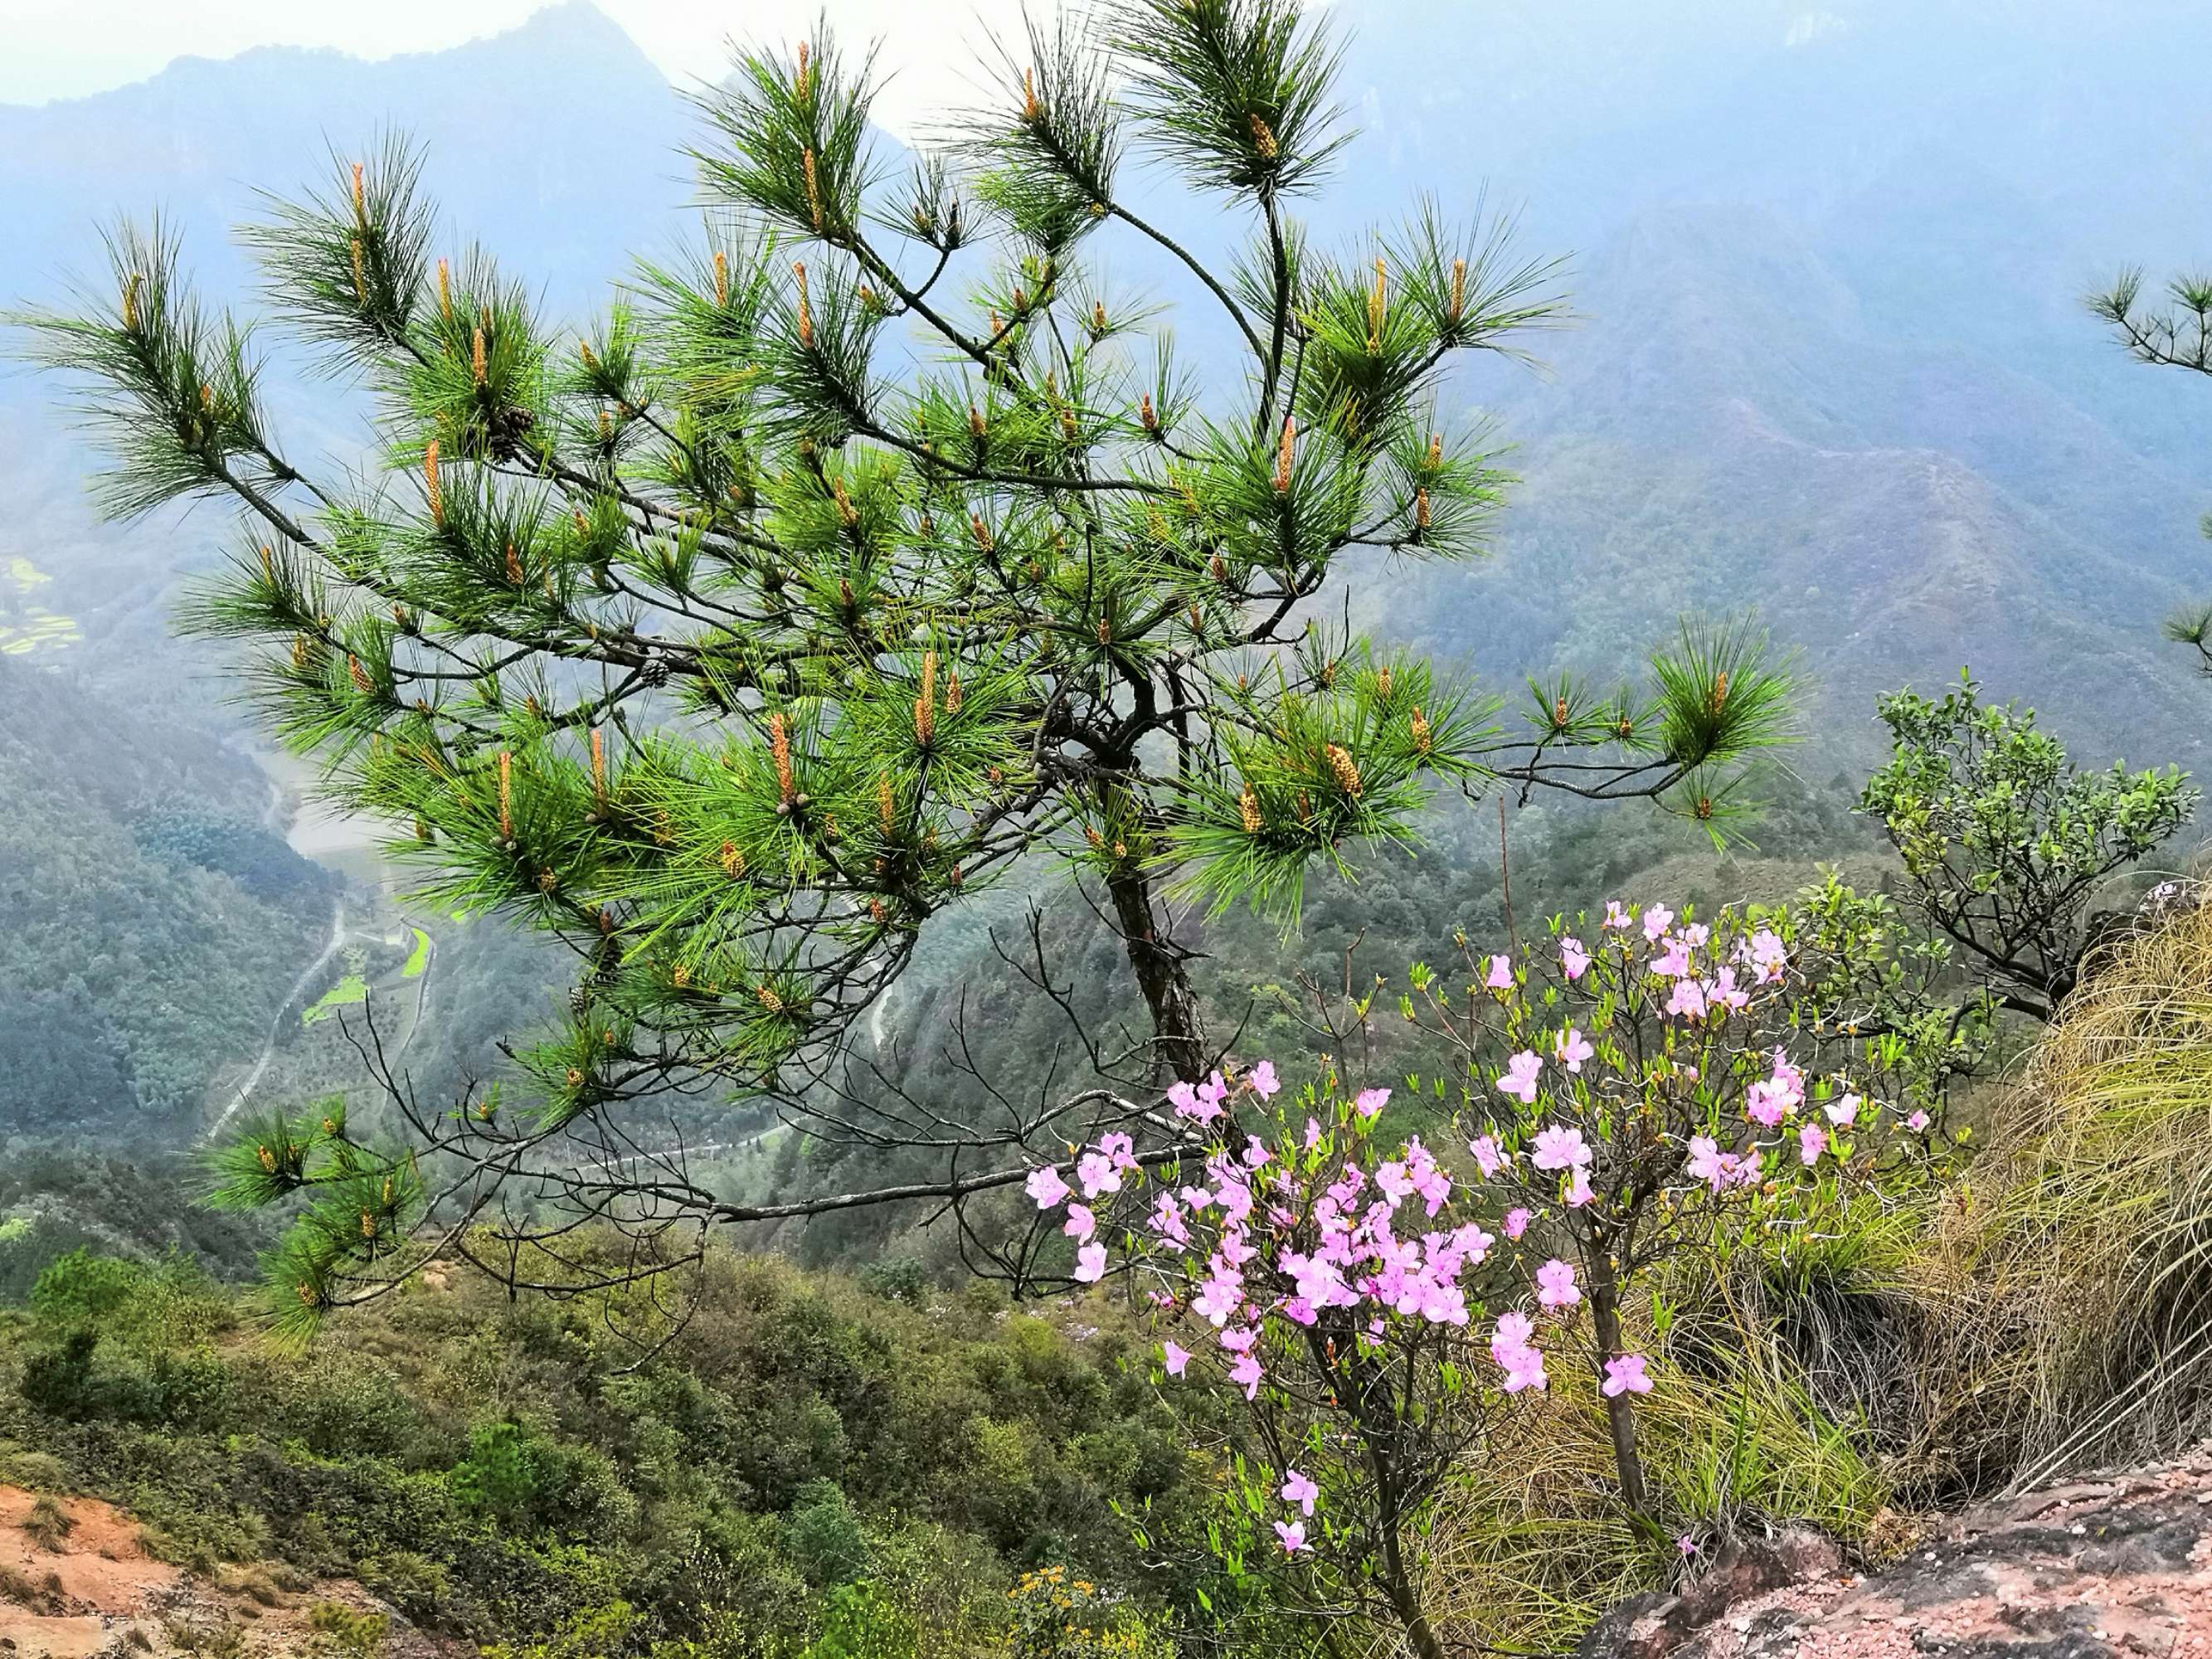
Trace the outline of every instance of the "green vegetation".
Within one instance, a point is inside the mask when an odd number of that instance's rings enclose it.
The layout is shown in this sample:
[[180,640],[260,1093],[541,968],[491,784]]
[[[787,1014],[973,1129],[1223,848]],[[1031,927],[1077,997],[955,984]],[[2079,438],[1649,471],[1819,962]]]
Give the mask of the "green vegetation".
[[316,1002],[302,1011],[301,1018],[303,1024],[312,1025],[331,1016],[342,1008],[361,1005],[368,999],[368,985],[359,973],[348,973],[323,994]]
[[159,1553],[207,1571],[219,1562],[273,1559],[313,1576],[354,1576],[415,1621],[522,1653],[665,1652],[671,1659],[898,1651],[954,1652],[1000,1646],[1025,1615],[1009,1591],[1026,1567],[1065,1565],[1073,1576],[1118,1587],[1100,1613],[1114,1626],[1128,1595],[1157,1610],[1180,1591],[1150,1575],[1118,1513],[1148,1505],[1162,1525],[1192,1510],[1200,1489],[1174,1420],[1152,1396],[1119,1320],[1096,1309],[1038,1317],[978,1291],[885,1301],[843,1279],[716,1252],[702,1267],[690,1316],[654,1353],[621,1342],[591,1301],[511,1303],[477,1276],[445,1273],[349,1325],[343,1339],[295,1358],[245,1339],[249,1311],[189,1266],[71,1254],[48,1267],[24,1308],[0,1313],[0,1480],[35,1449],[51,1478],[127,1503]]

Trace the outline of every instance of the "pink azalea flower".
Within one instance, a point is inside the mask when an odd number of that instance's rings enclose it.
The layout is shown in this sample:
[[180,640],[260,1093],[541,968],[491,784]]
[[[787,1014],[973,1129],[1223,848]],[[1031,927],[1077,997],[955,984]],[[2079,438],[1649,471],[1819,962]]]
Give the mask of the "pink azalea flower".
[[1379,1115],[1388,1103],[1392,1091],[1386,1087],[1363,1090],[1356,1097],[1354,1102],[1355,1109],[1363,1119],[1371,1120]]
[[1584,1166],[1591,1161],[1592,1154],[1579,1128],[1553,1124],[1540,1130],[1534,1139],[1532,1162],[1536,1170],[1551,1171]]
[[1527,1207],[1516,1206],[1507,1211],[1503,1223],[1504,1233],[1509,1239],[1516,1241],[1523,1236],[1532,1219],[1531,1212]]
[[1574,1027],[1570,1025],[1553,1037],[1553,1057],[1571,1073],[1579,1073],[1584,1062],[1595,1054],[1595,1047]]
[[1862,1102],[1858,1095],[1851,1092],[1823,1105],[1823,1111],[1830,1122],[1840,1127],[1847,1127],[1853,1125]]
[[1304,1515],[1310,1518],[1313,1515],[1320,1488],[1310,1477],[1297,1469],[1286,1470],[1286,1479],[1280,1490],[1280,1496],[1285,1502],[1300,1505]]
[[1678,979],[1690,974],[1689,947],[1686,939],[1677,937],[1668,939],[1663,952],[1650,962],[1650,971],[1656,975]]
[[1164,1340],[1162,1345],[1166,1374],[1179,1377],[1184,1375],[1186,1366],[1191,1356],[1188,1351],[1171,1340]]
[[1517,1310],[1510,1310],[1499,1316],[1493,1335],[1492,1344],[1493,1353],[1528,1346],[1534,1334],[1534,1323],[1528,1316]]
[[1243,1155],[1243,1161],[1249,1169],[1257,1170],[1270,1161],[1272,1154],[1268,1147],[1256,1136],[1249,1136]]
[[1570,936],[1562,939],[1560,947],[1563,972],[1570,982],[1578,980],[1589,965],[1590,957],[1588,951],[1579,939]]
[[1815,1164],[1826,1147],[1826,1133],[1816,1123],[1808,1121],[1801,1127],[1798,1136],[1801,1162],[1808,1167]]
[[1567,1208],[1577,1209],[1587,1206],[1594,1200],[1595,1194],[1589,1182],[1586,1169],[1577,1165],[1571,1171],[1563,1200]]
[[1322,1127],[1316,1120],[1310,1116],[1306,1123],[1303,1146],[1304,1150],[1310,1152],[1316,1146],[1322,1135]]
[[1098,1282],[1105,1273],[1106,1253],[1104,1244],[1094,1242],[1082,1246],[1078,1251],[1078,1264],[1073,1275],[1077,1282],[1088,1284]]
[[1663,905],[1654,904],[1644,910],[1643,916],[1643,932],[1647,942],[1656,944],[1667,931],[1675,918],[1675,913]]
[[1167,1097],[1176,1115],[1204,1124],[1212,1122],[1225,1115],[1220,1102],[1226,1090],[1215,1087],[1220,1080],[1217,1073],[1210,1083],[1195,1086],[1187,1082],[1178,1081],[1169,1088]]
[[1499,1091],[1520,1098],[1524,1103],[1533,1103],[1537,1091],[1540,1060],[1533,1051],[1523,1050],[1512,1056],[1506,1069],[1498,1078],[1496,1085]]
[[1535,1277],[1540,1304],[1548,1309],[1562,1309],[1574,1305],[1583,1298],[1576,1280],[1576,1273],[1571,1265],[1556,1257],[1538,1268]]
[[1103,1152],[1092,1151],[1083,1154],[1076,1164],[1076,1176],[1086,1199],[1119,1191],[1122,1183],[1121,1172],[1115,1169],[1108,1155]]
[[1111,1133],[1103,1136],[1098,1143],[1098,1149],[1107,1158],[1111,1168],[1118,1172],[1136,1168],[1133,1139],[1127,1133]]
[[1646,1373],[1646,1356],[1633,1353],[1622,1355],[1606,1360],[1605,1376],[1601,1391],[1608,1399],[1626,1394],[1650,1394],[1653,1386]]
[[1247,1352],[1240,1357],[1228,1372],[1229,1381],[1244,1389],[1248,1401],[1255,1398],[1263,1375],[1262,1364],[1255,1355]]
[[1065,1235],[1086,1242],[1092,1237],[1096,1229],[1095,1214],[1090,1207],[1081,1203],[1069,1205],[1066,1219],[1062,1229]]
[[1675,981],[1664,1011],[1668,1017],[1700,1022],[1708,1017],[1710,1010],[1705,983],[1692,977],[1683,977]]
[[1303,1522],[1287,1522],[1277,1521],[1273,1524],[1285,1554],[1294,1555],[1310,1548],[1306,1540],[1306,1530]]
[[1923,1133],[1929,1127],[1931,1121],[1925,1110],[1916,1110],[1905,1121],[1905,1127],[1915,1133]]
[[1513,982],[1510,957],[1500,953],[1488,957],[1487,971],[1484,983],[1486,988],[1496,990],[1510,988]]
[[1547,1390],[1547,1379],[1542,1354],[1532,1347],[1522,1347],[1496,1357],[1506,1373],[1504,1387],[1505,1393],[1513,1394],[1529,1388],[1540,1392]]
[[1607,929],[1626,930],[1631,924],[1631,920],[1620,901],[1613,900],[1607,902],[1606,915],[1601,926]]
[[1249,1079],[1250,1085],[1255,1094],[1263,1100],[1270,1098],[1279,1091],[1281,1085],[1271,1060],[1262,1060],[1255,1066]]
[[1468,1149],[1483,1176],[1486,1179],[1494,1177],[1504,1161],[1493,1135],[1485,1134],[1469,1141]]
[[1067,1197],[1071,1190],[1054,1167],[1043,1167],[1032,1171],[1025,1183],[1025,1192],[1041,1211],[1054,1208]]

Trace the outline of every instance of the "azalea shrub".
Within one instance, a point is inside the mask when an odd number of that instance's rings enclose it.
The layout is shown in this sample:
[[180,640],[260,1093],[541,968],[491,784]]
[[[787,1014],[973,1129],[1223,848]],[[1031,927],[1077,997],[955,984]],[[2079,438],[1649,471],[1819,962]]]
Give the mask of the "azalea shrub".
[[1710,925],[1665,908],[1614,904],[1594,922],[1557,923],[1540,951],[1469,957],[1464,981],[1417,965],[1398,1008],[1413,1036],[1453,1061],[1390,1086],[1357,1086],[1334,1061],[1292,1087],[1267,1060],[1170,1090],[1161,1112],[1173,1157],[1111,1133],[1028,1177],[1028,1196],[1073,1241],[1075,1282],[1121,1281],[1158,1322],[1158,1380],[1237,1406],[1221,1456],[1225,1507],[1207,1542],[1232,1575],[1263,1571],[1291,1577],[1279,1602],[1395,1622],[1422,1656],[1444,1652],[1421,1599],[1422,1549],[1437,1499],[1468,1458],[1510,1458],[1531,1431],[1529,1402],[1553,1388],[1591,1389],[1607,1413],[1626,1513],[1655,1538],[1671,1536],[1668,1495],[1648,1491],[1636,1444],[1636,1401],[1667,1382],[1667,1362],[1630,1330],[1664,1336],[1668,1315],[1654,1270],[1685,1249],[1722,1253],[1838,1211],[1845,1185],[1912,1178],[1940,1126],[1928,1110],[1882,1097],[1881,1048],[1809,1016],[1790,917],[1723,912]]

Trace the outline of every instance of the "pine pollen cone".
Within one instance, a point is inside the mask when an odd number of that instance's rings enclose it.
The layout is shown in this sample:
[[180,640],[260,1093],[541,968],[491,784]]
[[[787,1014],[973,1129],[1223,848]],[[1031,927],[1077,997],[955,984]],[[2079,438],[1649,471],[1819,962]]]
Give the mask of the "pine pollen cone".
[[926,749],[933,740],[934,726],[935,681],[937,665],[936,653],[933,651],[925,653],[921,665],[920,691],[914,706],[914,728],[917,744]]
[[447,259],[441,257],[437,263],[437,283],[439,302],[441,316],[448,323],[452,321],[453,313],[450,294],[448,266]]
[[726,841],[720,846],[717,861],[726,878],[736,879],[742,874],[745,866],[742,852],[732,842]]
[[357,235],[350,239],[350,257],[353,283],[358,307],[365,309],[367,303],[365,270],[365,254],[362,239]]
[[1253,112],[1248,118],[1256,151],[1263,161],[1273,161],[1279,154],[1278,141],[1270,125],[1260,114]]
[[797,328],[799,342],[803,349],[811,349],[814,333],[810,307],[805,267],[803,262],[794,262],[793,267],[796,280],[798,298]]
[[1042,118],[1042,109],[1035,91],[1033,69],[1025,69],[1023,76],[1024,103],[1023,116],[1024,122],[1034,125]]
[[1246,784],[1239,795],[1238,805],[1242,827],[1248,836],[1260,834],[1263,823],[1258,800],[1250,786]]
[[512,840],[514,832],[511,796],[512,756],[510,751],[501,750],[497,757],[497,793],[500,828],[502,840]]
[[1362,781],[1356,764],[1347,751],[1341,746],[1331,744],[1324,746],[1325,758],[1340,788],[1348,796],[1357,798],[1361,793]]
[[486,345],[483,329],[478,327],[472,331],[471,353],[471,370],[474,385],[480,389],[485,386],[487,376]]
[[718,309],[726,307],[728,290],[728,264],[726,253],[719,249],[714,252],[713,260],[714,276],[715,303]]
[[434,438],[428,443],[425,451],[424,471],[428,507],[434,523],[441,528],[445,523],[439,469],[440,441]]
[[785,714],[778,712],[770,714],[769,721],[772,757],[781,803],[787,806],[795,799],[796,793],[790,740]]
[[1417,753],[1427,754],[1431,742],[1431,732],[1430,724],[1423,710],[1417,706],[1412,713],[1409,723],[1411,737]]
[[815,151],[810,149],[804,153],[803,164],[805,188],[812,224],[817,234],[821,234],[824,226],[824,214],[818,185],[817,167]]
[[1273,486],[1278,494],[1287,493],[1291,488],[1296,432],[1294,419],[1286,415],[1279,438]]

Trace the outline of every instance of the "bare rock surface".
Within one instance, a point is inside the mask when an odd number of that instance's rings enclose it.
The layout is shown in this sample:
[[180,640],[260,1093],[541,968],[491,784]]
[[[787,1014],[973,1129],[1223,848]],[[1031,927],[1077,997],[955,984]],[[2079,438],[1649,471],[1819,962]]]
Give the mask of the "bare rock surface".
[[1728,1548],[1674,1594],[1647,1594],[1614,1607],[1582,1643],[1581,1659],[2121,1659],[2121,1656],[2212,1659],[2212,1444],[2172,1462],[2082,1480],[1979,1504],[1927,1522],[1911,1550],[1876,1572],[1847,1571],[1832,1544],[1797,1534]]

